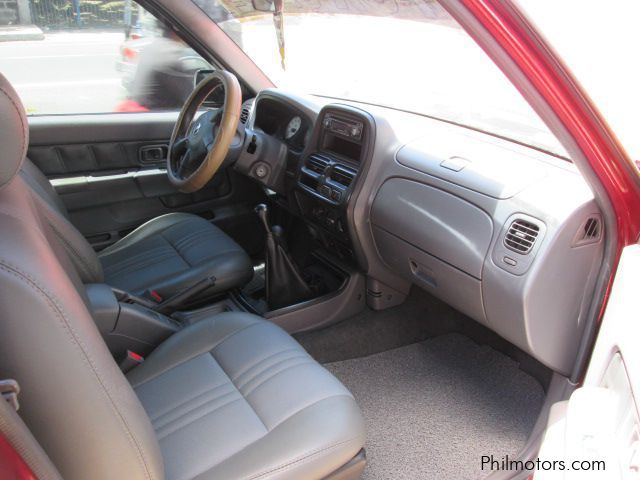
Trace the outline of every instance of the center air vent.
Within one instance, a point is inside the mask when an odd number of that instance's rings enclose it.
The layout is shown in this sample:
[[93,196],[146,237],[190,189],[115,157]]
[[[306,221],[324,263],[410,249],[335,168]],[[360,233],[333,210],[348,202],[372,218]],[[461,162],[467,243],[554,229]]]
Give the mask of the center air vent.
[[306,168],[318,174],[323,174],[331,162],[327,159],[318,155],[311,155],[308,159],[306,163]]
[[332,170],[330,176],[331,180],[344,186],[349,187],[355,178],[357,172],[354,170],[344,166],[340,165],[335,165]]
[[524,255],[528,254],[533,247],[540,230],[539,226],[533,223],[523,219],[516,219],[511,224],[504,238],[504,245],[511,250]]

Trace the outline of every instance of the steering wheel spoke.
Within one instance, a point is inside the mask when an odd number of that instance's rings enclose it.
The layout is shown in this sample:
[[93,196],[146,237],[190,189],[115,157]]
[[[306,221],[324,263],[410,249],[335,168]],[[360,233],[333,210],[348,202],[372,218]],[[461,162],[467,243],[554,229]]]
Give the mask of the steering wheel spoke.
[[177,156],[175,158],[179,158],[187,152],[188,148],[188,139],[185,137],[180,137],[175,140],[173,146],[172,153]]
[[187,149],[185,152],[180,155],[177,164],[176,175],[181,178],[185,177],[188,171],[189,167],[192,163],[192,158],[191,151]]

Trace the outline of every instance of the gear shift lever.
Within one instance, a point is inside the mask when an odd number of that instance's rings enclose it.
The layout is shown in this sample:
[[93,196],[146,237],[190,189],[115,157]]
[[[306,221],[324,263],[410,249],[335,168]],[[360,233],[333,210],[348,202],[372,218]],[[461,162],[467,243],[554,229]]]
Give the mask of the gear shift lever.
[[273,234],[278,243],[287,251],[286,242],[284,236],[284,230],[281,226],[277,225],[271,226],[268,216],[268,208],[266,204],[259,204],[254,209],[261,221],[265,228],[267,235],[269,235],[269,233]]
[[266,299],[270,309],[275,309],[294,304],[312,297],[312,291],[304,280],[294,261],[287,253],[284,238],[284,232],[282,227],[270,225],[267,205],[259,203],[255,210],[263,225],[267,234],[265,255],[266,259]]
[[268,234],[271,230],[271,229],[268,217],[268,208],[266,204],[261,203],[256,206],[254,210],[258,216],[265,228]]

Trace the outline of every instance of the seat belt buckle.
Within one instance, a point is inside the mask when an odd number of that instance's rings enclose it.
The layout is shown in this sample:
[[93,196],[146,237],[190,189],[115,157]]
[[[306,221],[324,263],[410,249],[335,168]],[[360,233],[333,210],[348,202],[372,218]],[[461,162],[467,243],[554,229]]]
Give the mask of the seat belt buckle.
[[159,304],[163,302],[165,300],[164,299],[157,291],[153,290],[150,289],[145,292],[145,297],[147,297]]
[[18,396],[20,392],[20,388],[18,382],[12,379],[8,379],[4,380],[0,380],[0,393],[5,401],[7,401],[14,409],[18,412],[19,406]]
[[121,362],[119,366],[123,373],[127,373],[135,367],[143,363],[144,361],[144,357],[130,350],[127,350],[125,359]]

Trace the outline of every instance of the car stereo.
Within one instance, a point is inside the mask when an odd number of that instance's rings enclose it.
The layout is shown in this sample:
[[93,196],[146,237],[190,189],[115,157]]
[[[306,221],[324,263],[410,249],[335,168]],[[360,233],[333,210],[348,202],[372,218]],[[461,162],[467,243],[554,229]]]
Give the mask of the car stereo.
[[323,121],[323,126],[326,131],[345,137],[351,140],[360,141],[363,133],[363,123],[357,121],[340,118],[327,114]]

